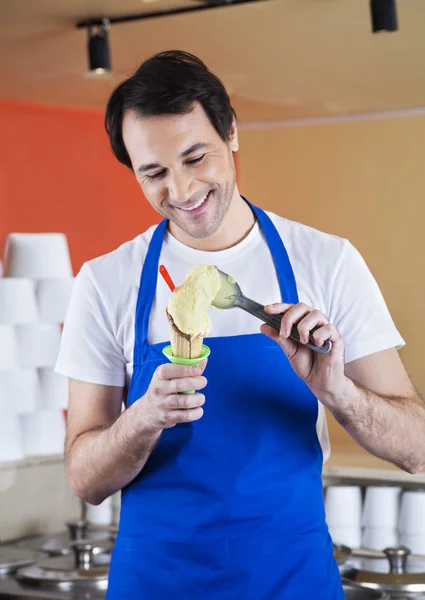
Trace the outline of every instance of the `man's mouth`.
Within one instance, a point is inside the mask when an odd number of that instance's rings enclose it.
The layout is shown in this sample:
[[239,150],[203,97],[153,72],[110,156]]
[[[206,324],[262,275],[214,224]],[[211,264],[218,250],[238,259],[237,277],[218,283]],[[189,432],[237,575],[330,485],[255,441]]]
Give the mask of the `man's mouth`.
[[186,212],[191,212],[199,208],[204,204],[208,197],[210,193],[210,189],[197,203],[189,207],[180,207],[180,210],[182,210]]

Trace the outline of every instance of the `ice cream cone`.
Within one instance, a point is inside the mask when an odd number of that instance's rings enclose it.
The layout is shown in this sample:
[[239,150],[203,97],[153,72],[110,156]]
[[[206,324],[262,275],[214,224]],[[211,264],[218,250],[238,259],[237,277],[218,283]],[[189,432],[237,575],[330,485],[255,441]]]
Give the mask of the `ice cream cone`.
[[180,331],[175,324],[172,317],[167,311],[170,341],[172,349],[173,356],[186,359],[195,359],[201,356],[203,349],[203,343],[204,337],[200,335],[193,337]]

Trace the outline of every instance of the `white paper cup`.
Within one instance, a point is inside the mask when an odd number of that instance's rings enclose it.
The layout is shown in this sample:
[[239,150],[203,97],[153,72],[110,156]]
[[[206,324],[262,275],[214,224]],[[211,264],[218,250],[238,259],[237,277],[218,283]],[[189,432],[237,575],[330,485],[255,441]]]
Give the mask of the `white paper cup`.
[[39,322],[40,323],[18,325],[15,327],[18,346],[19,360],[23,367],[41,368],[42,367],[54,367],[59,353],[61,337],[61,329],[59,325],[52,325]]
[[61,233],[12,233],[6,238],[4,264],[4,277],[27,277],[35,279],[73,277],[72,268],[66,236]]
[[39,407],[42,410],[48,410],[67,409],[68,403],[68,378],[56,372],[51,368],[41,368],[39,371],[41,393]]
[[410,490],[402,492],[400,508],[399,529],[400,533],[415,534],[425,532],[425,491],[413,491]]
[[368,527],[363,530],[362,546],[369,549],[380,551],[382,551],[386,548],[394,547],[398,546],[398,533],[396,529],[390,529],[372,528]]
[[[422,573],[422,575],[425,571],[425,561],[422,559],[418,558],[414,558],[411,556],[409,556],[407,561],[406,568],[407,569],[405,569],[407,573]],[[421,552],[417,554],[425,555],[425,552]],[[420,545],[423,547],[423,544]],[[419,600],[420,596],[418,599]]]
[[425,532],[420,533],[412,534],[400,533],[400,544],[408,548],[411,552],[413,554],[425,555]]
[[18,351],[17,337],[15,328],[11,325],[0,325],[0,370],[8,370],[16,368],[19,366]]
[[327,523],[333,527],[353,529],[361,528],[362,497],[361,492],[361,488],[357,486],[329,486],[326,490],[325,500],[326,516]]
[[0,371],[0,419],[6,415],[20,415],[37,411],[40,397],[40,391],[38,375],[36,369],[16,369],[14,370],[6,370]]
[[108,525],[112,524],[113,520],[113,502],[112,495],[103,501],[100,505],[94,506],[87,503],[87,520],[91,523],[99,525]]
[[370,558],[366,559],[362,559],[359,566],[362,570],[371,571],[377,573],[389,573],[390,568],[388,559],[384,558]]
[[38,321],[38,313],[35,292],[35,284],[33,280],[25,278],[0,278],[0,324],[5,324],[14,325],[20,323],[28,323]]
[[360,527],[354,528],[345,528],[335,527],[329,526],[328,529],[333,542],[336,544],[339,544],[347,546],[350,548],[360,548],[362,539],[362,532]]
[[72,278],[57,278],[55,279],[44,279],[38,281],[36,293],[39,312],[42,321],[50,323],[64,323],[71,295],[74,279]]
[[401,488],[388,486],[371,486],[366,488],[362,519],[364,527],[384,529],[388,530],[397,529],[399,516]]
[[64,450],[65,432],[65,420],[62,412],[58,410],[54,411],[39,411],[35,413],[26,415],[20,417],[24,450],[26,456],[41,456],[48,455],[63,454]]
[[113,523],[118,524],[119,524],[120,517],[121,503],[121,492],[119,491],[112,495],[113,517]]
[[24,453],[20,425],[18,416],[14,415],[0,416],[0,462],[4,462],[20,460],[24,459]]

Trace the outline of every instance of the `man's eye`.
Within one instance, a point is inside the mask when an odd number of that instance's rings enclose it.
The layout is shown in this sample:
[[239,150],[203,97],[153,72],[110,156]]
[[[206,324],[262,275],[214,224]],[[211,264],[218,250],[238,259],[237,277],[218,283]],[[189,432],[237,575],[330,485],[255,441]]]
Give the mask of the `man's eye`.
[[158,179],[163,176],[163,175],[165,171],[161,171],[159,172],[151,175],[147,175],[147,178],[153,180]]
[[188,160],[187,163],[188,164],[195,164],[199,163],[205,158],[205,154],[204,154],[199,157],[192,159]]

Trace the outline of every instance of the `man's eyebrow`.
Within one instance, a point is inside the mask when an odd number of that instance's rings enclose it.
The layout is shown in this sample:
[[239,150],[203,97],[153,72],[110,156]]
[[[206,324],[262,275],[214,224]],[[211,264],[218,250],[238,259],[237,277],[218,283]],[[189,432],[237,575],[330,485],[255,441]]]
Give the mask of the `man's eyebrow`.
[[[205,143],[199,142],[194,144],[185,150],[181,152],[180,157],[184,158],[192,154],[197,151],[202,150],[206,150],[209,146]],[[160,168],[162,167],[159,163],[148,163],[138,167],[137,172],[138,174],[142,174],[148,171]]]
[[137,172],[137,173],[142,174],[148,171],[159,168],[162,166],[158,163],[150,163],[148,164],[142,165],[138,167]]
[[209,147],[208,144],[199,142],[194,144],[186,150],[181,153],[181,157],[186,157],[191,154],[197,151],[201,150],[205,150]]

